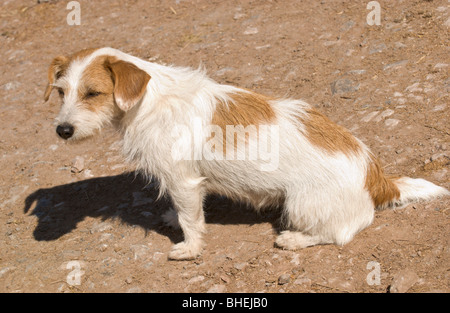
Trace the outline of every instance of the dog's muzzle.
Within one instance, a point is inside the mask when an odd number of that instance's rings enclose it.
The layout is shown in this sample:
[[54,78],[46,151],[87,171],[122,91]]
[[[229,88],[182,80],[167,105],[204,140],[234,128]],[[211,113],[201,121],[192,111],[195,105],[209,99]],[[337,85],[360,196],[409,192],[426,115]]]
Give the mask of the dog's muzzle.
[[74,127],[71,125],[67,123],[63,123],[65,124],[58,125],[56,129],[57,134],[62,138],[66,140],[72,137],[74,133]]

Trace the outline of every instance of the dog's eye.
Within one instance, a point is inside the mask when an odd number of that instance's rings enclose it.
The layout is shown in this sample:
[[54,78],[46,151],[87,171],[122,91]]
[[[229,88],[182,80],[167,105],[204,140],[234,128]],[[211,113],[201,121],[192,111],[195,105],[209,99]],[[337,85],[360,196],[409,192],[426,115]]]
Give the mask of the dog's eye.
[[58,88],[58,92],[61,97],[64,97],[64,91],[60,88]]
[[91,98],[99,96],[101,93],[102,92],[92,91],[88,91],[90,92],[86,93],[85,97],[87,98]]

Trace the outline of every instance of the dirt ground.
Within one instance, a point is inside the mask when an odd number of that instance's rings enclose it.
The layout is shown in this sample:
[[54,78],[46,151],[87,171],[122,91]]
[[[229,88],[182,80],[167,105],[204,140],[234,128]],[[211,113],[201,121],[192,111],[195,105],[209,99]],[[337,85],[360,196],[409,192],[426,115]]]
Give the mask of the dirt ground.
[[155,183],[148,184],[127,165],[120,154],[119,138],[113,129],[106,129],[98,136],[78,144],[68,144],[57,137],[53,121],[59,109],[59,101],[55,92],[46,104],[43,100],[47,69],[53,57],[90,47],[111,46],[153,62],[195,67],[203,65],[214,80],[251,89],[264,94],[299,98],[315,105],[333,120],[349,129],[378,155],[389,174],[424,178],[450,189],[449,56],[450,6],[448,0],[380,0],[381,25],[368,25],[366,18],[371,11],[366,8],[368,1],[296,1],[292,0],[254,1],[182,0],[160,1],[112,0],[80,1],[81,25],[67,25],[67,1],[3,0],[0,5],[0,95],[2,99],[0,112],[0,292],[393,292],[450,292],[449,198],[411,205],[403,209],[376,212],[375,222],[345,246],[323,245],[296,251],[284,251],[274,247],[274,240],[279,230],[279,211],[258,213],[223,198],[209,198],[206,205],[207,230],[206,247],[201,257],[193,261],[168,261],[167,256],[172,245],[182,240],[182,233],[163,224],[161,216],[170,206],[169,200],[156,201]]

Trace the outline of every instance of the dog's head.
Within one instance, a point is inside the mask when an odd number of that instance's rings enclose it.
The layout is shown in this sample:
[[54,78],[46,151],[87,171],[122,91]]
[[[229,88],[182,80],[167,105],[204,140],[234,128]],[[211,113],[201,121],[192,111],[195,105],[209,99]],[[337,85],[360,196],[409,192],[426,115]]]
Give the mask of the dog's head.
[[55,57],[48,70],[48,84],[43,99],[48,100],[53,89],[58,90],[62,103],[60,111],[56,119],[56,133],[65,140],[78,140],[92,135],[104,125],[119,117],[129,110],[141,100],[145,94],[147,85],[150,79],[150,75],[132,63],[113,53],[108,53],[108,49],[88,49],[76,53],[68,57],[64,56]]

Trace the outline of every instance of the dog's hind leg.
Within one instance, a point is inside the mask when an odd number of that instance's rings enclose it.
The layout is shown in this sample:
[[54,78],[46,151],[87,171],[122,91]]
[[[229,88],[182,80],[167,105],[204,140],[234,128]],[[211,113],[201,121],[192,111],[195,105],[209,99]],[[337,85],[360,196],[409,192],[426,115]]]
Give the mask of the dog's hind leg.
[[332,243],[321,240],[323,239],[319,236],[312,236],[301,233],[303,232],[291,231],[283,231],[277,238],[275,242],[277,246],[283,249],[290,250],[295,250],[300,249],[319,244]]
[[205,222],[203,208],[204,191],[201,185],[201,179],[197,180],[194,179],[182,184],[179,183],[168,190],[178,216],[178,221],[184,235],[184,241],[174,245],[169,255],[169,259],[178,260],[186,260],[196,258],[201,252],[203,245],[202,235],[205,231]]

